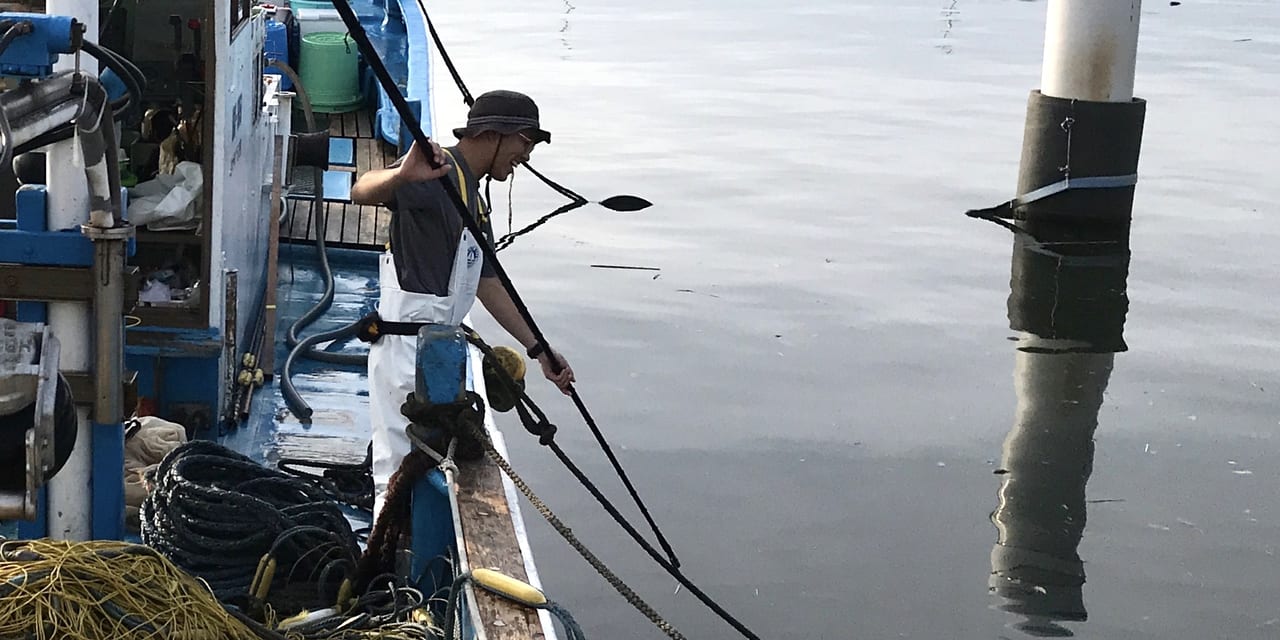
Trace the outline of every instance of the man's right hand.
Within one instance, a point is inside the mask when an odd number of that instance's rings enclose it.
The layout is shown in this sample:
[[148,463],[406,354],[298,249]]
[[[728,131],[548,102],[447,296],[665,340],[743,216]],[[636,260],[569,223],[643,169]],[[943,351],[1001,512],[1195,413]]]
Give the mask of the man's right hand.
[[453,167],[449,164],[439,145],[435,141],[430,142],[435,163],[440,168],[433,168],[427,161],[418,144],[414,142],[404,160],[398,168],[397,179],[403,183],[421,182],[437,179],[448,174]]
[[387,168],[368,171],[357,179],[351,190],[351,200],[353,204],[368,205],[384,205],[392,203],[396,189],[402,185],[414,182],[428,181],[447,175],[453,168],[446,159],[438,144],[433,141],[431,145],[433,156],[439,168],[432,168],[416,143],[412,145],[410,150],[399,164]]

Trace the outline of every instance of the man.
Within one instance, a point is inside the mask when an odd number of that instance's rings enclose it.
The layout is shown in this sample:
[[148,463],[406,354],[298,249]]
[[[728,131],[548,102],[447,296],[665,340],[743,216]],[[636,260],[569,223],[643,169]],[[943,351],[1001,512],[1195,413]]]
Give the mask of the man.
[[[386,204],[393,212],[390,227],[390,250],[380,258],[379,276],[381,285],[378,313],[384,320],[459,325],[477,298],[496,321],[538,361],[546,378],[567,394],[575,376],[565,359],[557,353],[539,352],[535,338],[490,264],[485,263],[478,241],[493,244],[489,212],[479,195],[479,179],[487,175],[504,182],[539,142],[550,142],[550,134],[540,128],[538,106],[527,96],[513,91],[493,91],[478,97],[469,111],[467,125],[453,131],[460,143],[444,150],[433,143],[431,150],[440,169],[432,169],[417,144],[390,168],[367,172],[352,186],[352,202],[367,205]],[[415,336],[385,335],[371,347],[368,365],[373,446],[372,472],[375,484],[375,517],[380,512],[389,479],[412,448],[405,431],[409,421],[399,411],[407,395],[414,390],[416,342]],[[473,218],[478,221],[486,237],[478,240],[465,228],[456,207],[438,179],[443,177],[455,183]]]

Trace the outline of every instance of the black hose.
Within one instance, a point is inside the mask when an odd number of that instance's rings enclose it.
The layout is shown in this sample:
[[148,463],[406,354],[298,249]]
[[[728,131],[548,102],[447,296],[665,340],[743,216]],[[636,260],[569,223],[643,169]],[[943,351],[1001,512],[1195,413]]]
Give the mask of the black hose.
[[84,41],[81,46],[84,52],[97,60],[116,74],[126,86],[128,99],[122,99],[112,104],[114,114],[119,115],[124,113],[130,108],[141,104],[146,81],[140,70],[115,52],[88,41]]
[[[286,332],[286,344],[292,349],[284,362],[282,371],[281,392],[289,408],[300,420],[308,421],[313,413],[309,405],[296,390],[291,378],[293,365],[299,357],[338,365],[365,366],[367,362],[367,354],[341,354],[315,349],[315,345],[327,341],[345,339],[356,335],[359,323],[356,321],[335,330],[300,339],[299,333],[321,316],[331,307],[336,289],[335,280],[328,258],[326,240],[328,219],[323,196],[323,169],[316,166],[313,190],[312,212],[316,219],[316,245],[326,289],[319,302],[295,321]],[[302,102],[308,129],[314,133],[316,126],[313,109],[308,94],[297,73],[286,63],[276,61],[272,63],[279,68],[292,80]]]
[[316,353],[313,349],[314,345],[326,341],[342,339],[355,335],[355,325],[349,325],[333,331],[321,333],[309,336],[300,342],[289,354],[283,366],[283,372],[280,386],[282,394],[291,411],[302,421],[309,421],[313,411],[308,404],[297,391],[292,382],[291,377],[292,367],[298,357],[311,357]]

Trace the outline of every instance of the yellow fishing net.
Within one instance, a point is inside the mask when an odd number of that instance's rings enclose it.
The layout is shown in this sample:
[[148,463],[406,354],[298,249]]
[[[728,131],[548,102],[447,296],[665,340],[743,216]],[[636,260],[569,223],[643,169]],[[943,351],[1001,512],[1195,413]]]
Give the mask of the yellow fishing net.
[[156,639],[192,640],[201,639],[256,640],[258,636],[227,613],[204,584],[189,576],[147,546],[101,541],[78,543],[43,539],[0,542],[0,638],[25,637],[40,640],[127,640]]

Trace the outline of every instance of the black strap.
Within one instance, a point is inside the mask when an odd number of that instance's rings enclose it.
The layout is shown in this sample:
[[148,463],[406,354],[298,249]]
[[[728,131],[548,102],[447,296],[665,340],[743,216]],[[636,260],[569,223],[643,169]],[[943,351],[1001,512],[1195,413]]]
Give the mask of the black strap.
[[359,340],[371,344],[376,343],[384,335],[416,336],[421,328],[429,324],[425,322],[399,322],[383,320],[376,311],[365,316],[358,322],[356,335]]

